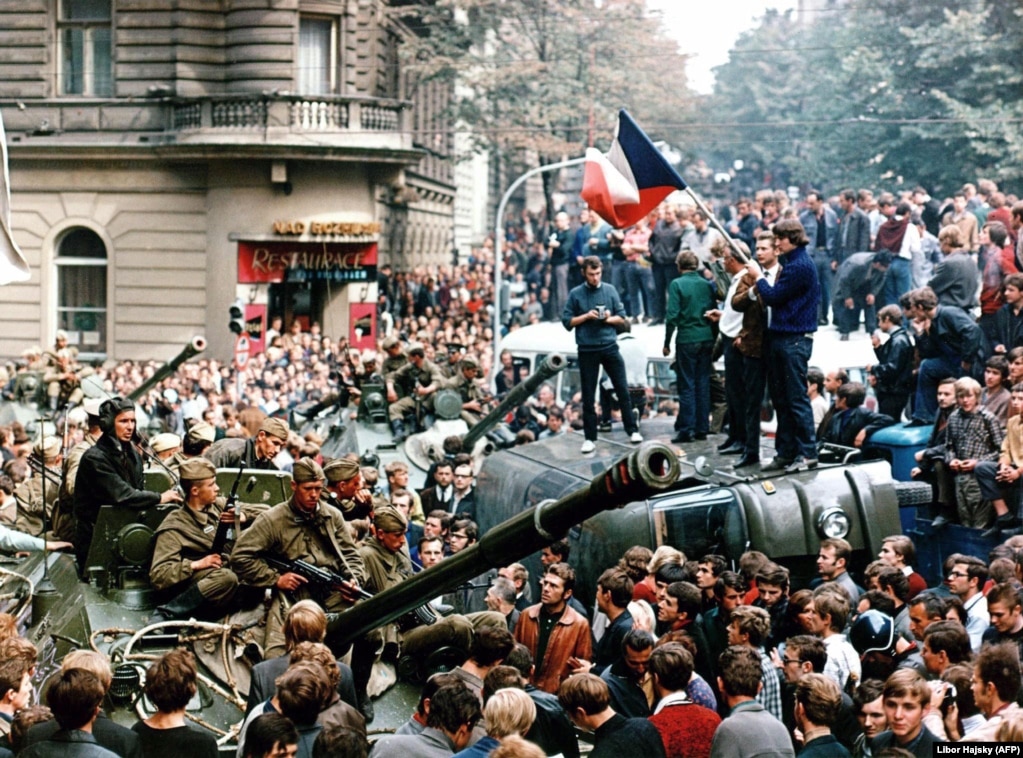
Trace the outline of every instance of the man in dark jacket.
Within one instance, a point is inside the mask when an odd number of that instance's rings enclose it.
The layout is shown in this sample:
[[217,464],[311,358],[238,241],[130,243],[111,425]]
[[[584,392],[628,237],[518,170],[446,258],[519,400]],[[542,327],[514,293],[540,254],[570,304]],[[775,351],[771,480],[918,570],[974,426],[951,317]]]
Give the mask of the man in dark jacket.
[[594,747],[590,754],[591,758],[619,758],[626,755],[644,756],[644,758],[665,758],[664,746],[657,728],[646,718],[628,718],[616,712],[610,705],[610,695],[606,682],[591,674],[575,674],[563,683],[558,692],[558,700],[577,727],[594,734]]
[[838,269],[833,285],[835,321],[843,341],[848,340],[849,333],[858,330],[860,310],[864,315],[864,328],[867,333],[872,333],[877,327],[875,312],[875,301],[883,289],[892,257],[890,251],[884,250],[875,253],[865,252],[855,253],[847,257]]
[[915,316],[914,326],[918,329],[917,346],[921,360],[918,373],[912,425],[926,425],[932,423],[937,409],[936,392],[938,383],[947,377],[957,378],[971,374],[981,346],[982,336],[980,328],[968,314],[960,308],[952,306],[940,306],[933,290],[927,286],[911,292],[910,302]]
[[978,286],[980,279],[980,271],[975,261],[965,248],[962,233],[955,225],[943,228],[938,236],[944,258],[936,266],[932,277],[927,284],[937,297],[939,304],[946,306],[957,306],[965,310],[978,306]]
[[879,412],[899,421],[909,396],[914,389],[913,376],[914,345],[908,331],[902,326],[903,316],[901,308],[897,305],[887,305],[878,312],[878,327],[888,335],[888,339],[883,345],[876,335],[870,336],[878,363],[865,367],[877,395]]
[[849,447],[861,448],[863,444],[875,431],[895,423],[892,417],[871,411],[863,406],[866,396],[866,387],[858,382],[847,382],[839,387],[836,396],[834,411],[817,432],[818,444],[831,443]]
[[838,241],[838,252],[832,265],[835,270],[852,254],[870,250],[870,218],[857,206],[857,196],[855,190],[847,189],[840,194],[839,202],[844,214],[839,222]]
[[652,306],[653,325],[663,323],[665,315],[666,295],[670,283],[678,275],[675,260],[680,248],[681,240],[685,230],[679,222],[673,206],[665,205],[661,219],[656,222],[648,243],[654,281],[654,296]]
[[541,747],[547,755],[561,754],[566,758],[579,758],[579,748],[573,725],[555,695],[541,690],[529,683],[532,679],[534,667],[529,651],[524,645],[517,643],[510,654],[504,659],[504,665],[513,667],[519,671],[526,683],[524,688],[536,707],[536,717],[525,738]]
[[749,263],[748,270],[757,279],[756,288],[760,299],[769,310],[765,357],[768,368],[768,386],[778,421],[775,459],[763,467],[765,471],[787,470],[791,472],[816,466],[816,448],[812,410],[807,393],[807,367],[811,352],[821,294],[815,265],[807,253],[807,233],[798,221],[783,218],[773,229],[783,268],[772,286],[756,263]]
[[132,443],[136,429],[135,407],[132,401],[122,398],[113,398],[103,403],[100,410],[101,426],[103,433],[96,445],[83,454],[76,478],[74,505],[76,555],[80,571],[87,571],[86,560],[100,506],[111,505],[137,509],[168,503],[182,503],[182,496],[175,490],[168,490],[161,494],[145,490],[142,459]]

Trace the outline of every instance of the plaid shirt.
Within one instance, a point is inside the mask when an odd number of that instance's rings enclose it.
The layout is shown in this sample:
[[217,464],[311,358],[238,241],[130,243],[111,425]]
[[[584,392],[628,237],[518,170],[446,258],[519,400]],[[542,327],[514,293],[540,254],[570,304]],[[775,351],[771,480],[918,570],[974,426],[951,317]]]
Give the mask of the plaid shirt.
[[756,698],[764,708],[781,722],[783,718],[783,711],[780,672],[771,659],[765,652],[763,648],[757,648],[761,661],[763,687]]
[[958,407],[949,416],[946,432],[946,461],[958,460],[997,460],[1000,452],[1005,433],[996,417],[987,410],[979,408],[974,413],[965,413]]

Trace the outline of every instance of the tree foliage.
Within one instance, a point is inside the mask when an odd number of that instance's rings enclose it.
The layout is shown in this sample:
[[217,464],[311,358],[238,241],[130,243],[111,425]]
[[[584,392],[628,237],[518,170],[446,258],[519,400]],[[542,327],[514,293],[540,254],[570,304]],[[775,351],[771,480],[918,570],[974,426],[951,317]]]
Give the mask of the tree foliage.
[[964,183],[985,176],[1018,193],[1023,182],[1023,37],[1018,32],[1023,19],[1021,5],[994,0],[941,0],[911,4],[898,0],[846,0],[799,21],[792,14],[766,13],[758,27],[740,37],[726,64],[718,68],[716,88],[706,105],[705,117],[724,126],[704,133],[699,147],[718,164],[739,158],[758,167],[761,180],[819,186],[831,192],[849,186],[897,188],[919,183],[944,194]]
[[[627,107],[640,124],[679,121],[688,108],[684,58],[661,28],[659,19],[651,16],[642,0],[438,0],[414,6],[424,33],[405,48],[405,70],[422,79],[444,77],[455,83],[454,121],[470,129],[476,148],[494,151],[508,160],[526,167],[582,155],[591,138],[600,147],[610,140],[618,108]],[[552,188],[546,185],[548,201]]]

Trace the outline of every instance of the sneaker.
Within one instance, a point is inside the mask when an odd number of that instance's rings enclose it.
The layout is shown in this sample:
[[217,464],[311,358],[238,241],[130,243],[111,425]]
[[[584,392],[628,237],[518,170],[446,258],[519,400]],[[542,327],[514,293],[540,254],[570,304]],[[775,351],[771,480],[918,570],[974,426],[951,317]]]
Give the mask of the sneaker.
[[762,465],[762,472],[781,471],[786,470],[794,463],[794,459],[790,459],[777,456],[776,457]]
[[585,440],[581,447],[581,453],[586,454],[594,452],[595,448],[595,442],[591,440]]
[[933,519],[931,526],[936,529],[941,528],[945,526],[949,523],[949,519],[943,515],[939,515]]
[[818,464],[818,460],[815,458],[806,458],[799,456],[789,466],[785,467],[785,473],[794,473],[815,468]]
[[608,422],[598,424],[598,432],[604,433],[608,433],[612,431],[612,424]]
[[982,532],[981,536],[986,537],[998,537],[1003,530],[1009,530],[1021,526],[1019,521],[1013,514],[1007,513],[997,517],[994,522],[989,528]]
[[630,439],[631,444],[638,444],[643,442],[643,437],[639,431],[636,431],[631,434]]

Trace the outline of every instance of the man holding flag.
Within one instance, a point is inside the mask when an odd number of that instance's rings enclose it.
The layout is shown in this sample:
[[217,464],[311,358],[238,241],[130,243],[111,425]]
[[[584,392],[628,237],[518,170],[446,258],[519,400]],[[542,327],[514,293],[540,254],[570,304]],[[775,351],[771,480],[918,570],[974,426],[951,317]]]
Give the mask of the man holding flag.
[[803,226],[796,219],[782,219],[773,228],[782,267],[773,285],[768,282],[764,273],[756,263],[750,262],[746,268],[756,280],[757,295],[769,310],[765,347],[769,393],[777,414],[776,457],[762,467],[763,471],[784,470],[789,473],[815,467],[817,463],[816,444],[812,410],[807,392],[807,367],[816,330],[820,290],[816,267],[805,248],[809,241]]

